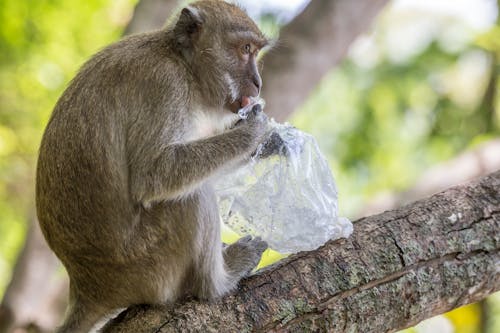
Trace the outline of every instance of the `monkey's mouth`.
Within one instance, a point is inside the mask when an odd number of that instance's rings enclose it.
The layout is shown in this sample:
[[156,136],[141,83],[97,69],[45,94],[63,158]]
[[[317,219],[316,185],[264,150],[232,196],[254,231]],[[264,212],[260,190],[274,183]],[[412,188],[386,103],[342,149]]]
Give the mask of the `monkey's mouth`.
[[240,103],[241,108],[243,108],[250,104],[251,103],[251,99],[247,96],[243,96],[241,99],[241,103]]
[[226,105],[228,109],[234,113],[236,113],[242,108],[250,104],[251,102],[250,98],[247,96],[242,96],[241,98],[231,103],[227,103]]

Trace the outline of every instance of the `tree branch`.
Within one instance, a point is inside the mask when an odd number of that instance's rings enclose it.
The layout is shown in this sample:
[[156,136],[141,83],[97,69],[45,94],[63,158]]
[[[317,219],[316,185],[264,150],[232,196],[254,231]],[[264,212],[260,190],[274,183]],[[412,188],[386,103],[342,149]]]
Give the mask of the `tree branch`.
[[264,57],[264,68],[262,72],[264,84],[262,94],[266,102],[266,112],[278,121],[283,121],[300,106],[309,95],[312,90],[329,70],[337,64],[345,55],[350,45],[358,35],[370,27],[373,20],[388,0],[314,0],[295,18],[280,31],[280,45]]
[[37,219],[33,217],[30,222],[30,227],[23,247],[16,262],[10,282],[6,289],[0,304],[0,333],[11,332],[22,327],[31,327],[34,333],[36,328],[48,331],[54,327],[60,322],[66,306],[68,279],[64,276],[57,274],[57,270],[60,266],[59,260],[47,245],[39,226]]
[[500,170],[477,181],[453,188],[396,210],[356,221],[353,235],[348,239],[329,242],[317,250],[294,255],[244,281],[239,291],[212,304],[191,301],[173,306],[137,306],[129,309],[105,326],[104,332],[300,332],[304,331],[365,332],[391,332],[411,326],[424,319],[481,299],[500,288],[500,275],[498,270],[500,237]]
[[124,35],[128,35],[138,33],[159,29],[164,26],[167,21],[167,17],[172,14],[179,4],[177,0],[140,0],[134,10],[132,18],[125,29]]
[[364,216],[376,214],[386,210],[390,210],[411,202],[441,191],[456,184],[463,183],[488,174],[500,169],[500,139],[493,139],[482,143],[469,150],[465,151],[449,160],[432,166],[421,175],[412,187],[402,192],[387,192],[379,194],[366,203],[358,216]]

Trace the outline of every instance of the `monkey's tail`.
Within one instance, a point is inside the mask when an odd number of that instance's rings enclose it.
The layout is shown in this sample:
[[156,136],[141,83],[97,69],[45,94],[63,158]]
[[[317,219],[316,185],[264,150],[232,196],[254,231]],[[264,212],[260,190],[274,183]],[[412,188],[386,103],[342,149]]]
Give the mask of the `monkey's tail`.
[[95,307],[88,306],[87,304],[78,300],[70,300],[70,306],[67,313],[65,320],[61,327],[56,330],[56,333],[88,333],[102,317],[104,317],[106,313],[103,311],[97,311]]

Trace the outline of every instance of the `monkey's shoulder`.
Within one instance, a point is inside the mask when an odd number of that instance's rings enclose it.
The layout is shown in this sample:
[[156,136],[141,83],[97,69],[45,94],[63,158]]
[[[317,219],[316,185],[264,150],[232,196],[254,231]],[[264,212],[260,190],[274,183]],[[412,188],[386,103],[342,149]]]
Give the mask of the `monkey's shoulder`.
[[160,78],[162,73],[174,73],[180,80],[185,73],[184,66],[179,66],[181,61],[174,49],[172,40],[167,31],[163,30],[150,32],[129,36],[106,47],[97,53],[86,62],[82,67],[78,75],[86,77],[93,74],[98,77],[103,79],[108,79],[109,75],[113,75],[114,80],[122,78],[130,79],[135,76],[141,78],[146,78],[151,79],[150,75]]
[[158,31],[131,36],[108,46],[97,53],[84,64],[70,83],[58,102],[56,109],[69,110],[88,113],[101,112],[105,110],[110,110],[136,108],[139,103],[156,107],[161,108],[168,102],[175,101],[174,95],[181,99],[186,99],[189,82],[186,78],[186,71],[184,66],[179,66],[179,59],[171,48],[165,31]]

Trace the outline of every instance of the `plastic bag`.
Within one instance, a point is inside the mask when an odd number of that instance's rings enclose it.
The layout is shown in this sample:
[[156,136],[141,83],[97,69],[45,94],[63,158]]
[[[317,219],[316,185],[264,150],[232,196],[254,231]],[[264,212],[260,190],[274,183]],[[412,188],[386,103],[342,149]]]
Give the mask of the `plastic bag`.
[[[321,153],[315,140],[311,135],[302,132],[288,124],[281,124],[269,119],[268,128],[268,139],[260,145],[250,162],[219,180],[215,185],[216,193],[218,197],[220,214],[223,222],[231,229],[240,235],[259,236],[268,243],[271,248],[283,254],[315,249],[329,240],[349,236],[354,228],[348,219],[338,216],[337,192],[335,183],[327,162]],[[263,101],[258,98],[239,112],[241,118],[246,118],[248,112],[257,105],[263,107]]]

